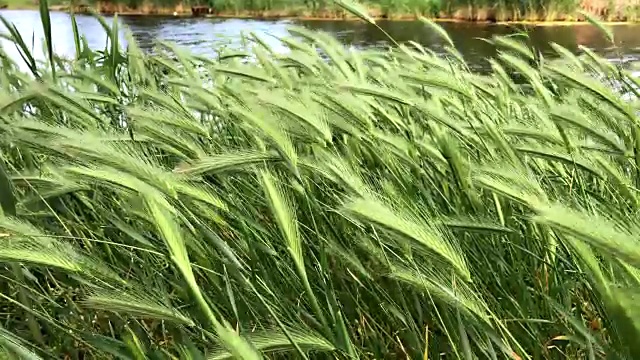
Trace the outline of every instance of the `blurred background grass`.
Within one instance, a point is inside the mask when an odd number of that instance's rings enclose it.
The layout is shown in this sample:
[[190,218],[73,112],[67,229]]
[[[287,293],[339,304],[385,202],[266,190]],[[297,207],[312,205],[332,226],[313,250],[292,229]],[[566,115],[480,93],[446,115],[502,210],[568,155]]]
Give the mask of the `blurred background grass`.
[[[635,0],[605,0],[601,1],[563,0],[370,0],[362,3],[371,15],[378,18],[413,18],[417,15],[430,17],[474,21],[566,21],[577,20],[576,11],[584,7],[607,20],[634,21],[640,17],[640,4]],[[347,16],[346,12],[331,1],[323,0],[114,0],[108,1],[86,0],[77,0],[73,4],[93,7],[105,13],[117,12],[122,13],[132,12],[144,14],[158,13],[170,14],[176,11],[180,13],[190,13],[191,6],[207,6],[213,8],[214,12],[228,16],[279,17],[282,16],[328,18],[341,18]],[[26,9],[37,8],[37,0],[0,0],[1,4],[13,9]],[[58,9],[62,5],[69,6],[71,2],[59,0],[48,3]]]

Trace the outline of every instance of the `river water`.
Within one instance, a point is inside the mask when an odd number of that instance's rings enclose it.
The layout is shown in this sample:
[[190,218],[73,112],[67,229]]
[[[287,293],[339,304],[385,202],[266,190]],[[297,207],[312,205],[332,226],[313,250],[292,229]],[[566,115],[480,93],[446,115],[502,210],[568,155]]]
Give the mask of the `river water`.
[[[151,50],[158,40],[172,42],[199,54],[214,54],[214,49],[222,45],[240,47],[241,32],[257,32],[277,50],[279,45],[276,39],[267,35],[286,36],[288,26],[296,25],[332,33],[343,43],[357,47],[383,47],[388,45],[386,38],[381,32],[371,25],[355,21],[299,20],[261,20],[119,16],[120,27],[129,29],[141,48]],[[490,45],[477,38],[489,38],[494,35],[515,33],[521,31],[527,32],[532,45],[547,56],[554,56],[548,42],[555,42],[577,53],[581,44],[611,59],[635,60],[640,58],[640,25],[616,25],[612,27],[617,46],[613,48],[595,27],[588,25],[560,26],[510,26],[491,24],[459,23],[441,23],[472,67],[481,68],[486,66],[486,59],[494,55],[495,51]],[[382,21],[379,25],[399,42],[414,41],[437,51],[442,48],[442,40],[432,31],[419,22],[403,21]],[[37,57],[42,58],[43,51],[42,41],[43,35],[38,11],[0,10],[0,15],[16,25],[26,42],[31,46]],[[73,34],[69,14],[52,11],[51,16],[55,52],[60,55],[73,56],[74,50]],[[98,21],[90,16],[78,15],[77,20],[80,32],[85,35],[90,46],[99,49],[105,46],[106,36]],[[0,40],[7,53],[17,56],[17,51],[4,40]],[[112,22],[114,18],[106,17],[108,22]],[[0,24],[0,32],[5,32],[4,28]]]

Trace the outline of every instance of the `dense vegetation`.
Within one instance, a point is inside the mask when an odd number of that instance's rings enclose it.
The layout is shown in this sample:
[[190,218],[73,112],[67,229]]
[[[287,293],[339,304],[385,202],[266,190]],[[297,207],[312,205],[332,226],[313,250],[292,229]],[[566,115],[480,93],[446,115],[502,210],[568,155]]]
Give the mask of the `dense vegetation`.
[[[429,17],[473,21],[579,21],[583,19],[575,16],[575,12],[582,9],[611,21],[638,21],[640,17],[640,4],[635,0],[517,0],[401,0],[368,0],[360,3],[374,18],[405,19],[416,19],[416,15]],[[189,12],[192,6],[209,6],[216,14],[228,16],[326,18],[339,19],[351,15],[331,0],[112,0],[108,1],[94,0],[76,0],[69,3],[92,5],[107,13],[118,12],[122,13],[133,12],[170,14],[174,12]],[[8,1],[27,1],[25,0],[4,0]]]
[[[415,19],[419,16],[470,21],[583,21],[582,17],[575,16],[576,10],[585,10],[606,20],[636,22],[640,19],[640,3],[636,0],[464,0],[368,0],[361,3],[371,16],[380,19]],[[56,10],[66,10],[71,6],[78,12],[98,11],[104,14],[170,15],[177,13],[184,15],[191,14],[191,6],[205,6],[211,8],[215,15],[266,18],[292,17],[341,19],[351,15],[341,7],[335,5],[334,0],[102,0],[53,0],[48,3],[54,5]],[[7,7],[13,9],[26,9],[38,7],[38,0],[0,0],[0,7]]]
[[[361,2],[373,16],[386,18],[413,17],[417,14],[430,17],[437,17],[484,21],[489,20],[501,21],[512,20],[549,20],[570,19],[575,11],[579,8],[579,2],[572,0],[551,1],[551,0],[500,1],[490,0],[475,1],[465,0],[370,0]],[[319,0],[208,0],[200,2],[214,8],[218,11],[230,13],[263,12],[267,14],[271,11],[289,13],[296,15],[340,17],[348,15],[340,6],[335,6],[333,1]],[[630,6],[625,11],[625,16],[631,16],[640,12],[637,7]],[[616,11],[611,11],[612,17]]]
[[60,59],[51,50],[51,28],[43,5],[48,61],[38,63],[17,33],[10,34],[27,66],[20,66],[3,54],[0,76],[0,152],[2,159],[0,178],[0,292],[2,315],[0,346],[9,358],[229,359],[257,359],[264,355],[286,358],[454,358],[527,359],[640,358],[638,300],[640,276],[640,193],[640,126],[637,102],[621,100],[638,90],[638,82],[623,70],[587,52],[579,58],[556,46],[561,60],[547,61],[512,36],[492,39],[499,52],[490,75],[472,74],[451,43],[446,54],[438,56],[414,43],[391,50],[348,51],[329,36],[293,27],[285,54],[275,54],[257,37],[241,52],[221,51],[216,59],[199,58],[165,43],[165,56],[145,56],[130,37],[126,51],[119,47],[117,22],[104,26],[111,42],[101,51],[90,50],[81,36],[76,36],[76,58]]

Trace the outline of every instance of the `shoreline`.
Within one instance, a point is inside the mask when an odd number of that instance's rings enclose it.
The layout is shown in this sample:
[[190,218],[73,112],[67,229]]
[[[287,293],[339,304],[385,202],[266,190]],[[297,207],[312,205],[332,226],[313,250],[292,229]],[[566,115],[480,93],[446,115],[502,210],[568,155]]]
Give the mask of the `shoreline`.
[[[328,11],[313,13],[296,9],[292,10],[277,10],[258,12],[252,11],[230,12],[224,12],[194,16],[189,9],[179,6],[175,8],[165,8],[142,11],[138,9],[129,9],[119,8],[112,11],[102,11],[98,8],[90,8],[86,7],[73,11],[77,14],[89,14],[93,12],[105,16],[112,15],[138,17],[160,17],[226,19],[282,20],[317,21],[363,21],[357,17],[338,11]],[[446,16],[431,17],[423,16],[433,21],[441,23],[457,23],[507,25],[544,26],[568,26],[591,25],[588,21],[567,15],[559,18],[563,20],[507,20],[501,21],[489,18],[473,18],[461,16],[456,17]],[[419,17],[415,14],[397,13],[390,16],[385,16],[375,9],[370,9],[370,16],[376,21],[417,21]],[[598,20],[603,24],[611,26],[631,25],[640,24],[640,18],[634,20]],[[0,8],[0,10],[37,10],[38,6],[13,6]],[[49,6],[51,12],[70,12],[69,6],[63,5]],[[486,14],[490,12],[480,9],[476,12]]]

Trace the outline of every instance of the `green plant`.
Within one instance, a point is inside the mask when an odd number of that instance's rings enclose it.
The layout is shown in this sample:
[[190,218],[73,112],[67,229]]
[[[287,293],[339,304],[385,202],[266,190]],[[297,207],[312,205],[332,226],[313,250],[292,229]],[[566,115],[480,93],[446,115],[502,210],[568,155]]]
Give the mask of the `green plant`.
[[[640,182],[638,106],[622,100],[622,93],[637,93],[638,80],[591,53],[578,57],[555,45],[561,60],[546,61],[512,36],[492,39],[499,52],[490,75],[471,73],[446,33],[425,18],[424,23],[444,41],[448,56],[437,56],[416,44],[399,46],[391,51],[349,51],[325,34],[292,27],[290,38],[281,39],[290,51],[280,55],[258,40],[241,52],[222,50],[216,59],[201,58],[165,43],[168,55],[145,56],[130,36],[126,51],[119,47],[117,20],[111,25],[101,20],[110,42],[100,52],[89,49],[73,22],[77,58],[60,60],[49,47],[46,63],[36,62],[17,32],[9,34],[29,65],[27,75],[12,60],[2,55],[0,118],[0,242],[0,298],[4,316],[0,336],[0,346],[9,356],[146,359],[260,358],[263,354],[287,358],[437,358],[443,353],[452,358],[637,358],[640,354],[636,297],[639,289],[638,186]],[[343,6],[376,25],[350,3]]]

